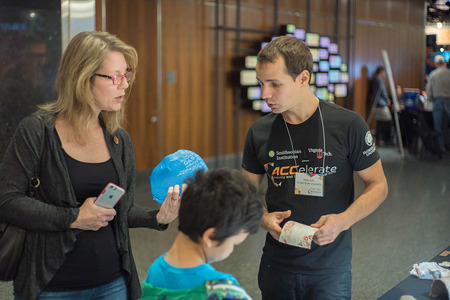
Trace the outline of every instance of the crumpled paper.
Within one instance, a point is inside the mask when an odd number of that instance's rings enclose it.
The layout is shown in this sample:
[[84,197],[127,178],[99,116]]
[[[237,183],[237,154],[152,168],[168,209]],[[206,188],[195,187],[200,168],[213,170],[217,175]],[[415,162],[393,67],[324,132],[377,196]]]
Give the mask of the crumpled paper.
[[413,268],[410,272],[410,274],[419,278],[420,279],[429,279],[431,280],[450,276],[450,270],[448,270],[439,266],[436,262],[421,262],[423,263],[415,264],[414,263]]
[[286,222],[282,229],[282,231],[279,238],[279,242],[290,245],[298,247],[307,249],[311,249],[312,242],[314,234],[318,229],[307,225],[296,222],[291,220],[291,221]]

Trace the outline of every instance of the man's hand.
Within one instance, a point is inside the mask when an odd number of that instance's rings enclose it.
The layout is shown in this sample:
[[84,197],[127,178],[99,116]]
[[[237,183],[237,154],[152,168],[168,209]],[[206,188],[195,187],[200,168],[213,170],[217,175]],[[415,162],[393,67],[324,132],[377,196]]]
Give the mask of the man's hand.
[[270,233],[272,237],[278,241],[282,229],[279,224],[285,219],[289,217],[291,214],[291,210],[286,210],[288,211],[279,212],[265,213],[263,217],[262,216],[261,226]]
[[317,222],[310,226],[314,228],[318,228],[312,240],[317,244],[321,246],[329,244],[333,242],[341,232],[347,229],[345,221],[342,215],[334,214],[325,215],[320,218]]
[[339,214],[334,214],[324,215],[315,223],[310,225],[313,227],[318,229],[313,238],[314,242],[319,245],[331,244],[342,231],[347,230],[357,222],[368,216],[370,214],[384,201],[388,193],[388,187],[380,159],[375,164],[363,170],[357,172],[357,173],[363,181],[365,185],[365,189],[359,197],[343,212]]

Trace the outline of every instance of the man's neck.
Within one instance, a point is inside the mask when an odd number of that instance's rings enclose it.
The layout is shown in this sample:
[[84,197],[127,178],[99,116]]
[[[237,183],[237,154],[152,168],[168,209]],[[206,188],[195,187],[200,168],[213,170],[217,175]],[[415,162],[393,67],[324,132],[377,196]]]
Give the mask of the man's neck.
[[311,93],[309,93],[306,97],[302,98],[298,104],[292,108],[282,113],[283,118],[287,123],[295,125],[302,123],[309,119],[314,113],[317,109],[319,101],[320,100]]

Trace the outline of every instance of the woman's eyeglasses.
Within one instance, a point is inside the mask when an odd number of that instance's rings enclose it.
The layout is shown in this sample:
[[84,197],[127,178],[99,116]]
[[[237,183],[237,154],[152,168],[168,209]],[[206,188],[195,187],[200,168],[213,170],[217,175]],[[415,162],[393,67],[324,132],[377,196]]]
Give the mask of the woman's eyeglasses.
[[113,85],[120,85],[123,81],[125,77],[128,83],[131,79],[133,74],[133,71],[130,71],[125,74],[121,75],[117,75],[111,76],[102,74],[94,73],[95,76],[111,79],[113,83]]

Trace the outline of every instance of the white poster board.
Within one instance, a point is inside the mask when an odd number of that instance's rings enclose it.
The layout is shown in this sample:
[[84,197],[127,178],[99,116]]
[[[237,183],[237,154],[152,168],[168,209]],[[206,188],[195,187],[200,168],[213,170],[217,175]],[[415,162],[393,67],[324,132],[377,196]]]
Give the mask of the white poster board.
[[405,155],[402,140],[401,132],[398,119],[399,105],[398,101],[397,94],[394,82],[390,63],[387,51],[386,50],[382,50],[382,55],[384,60],[386,72],[391,92],[391,97],[393,102],[394,108],[394,117],[398,143],[400,150],[401,158],[404,159]]

